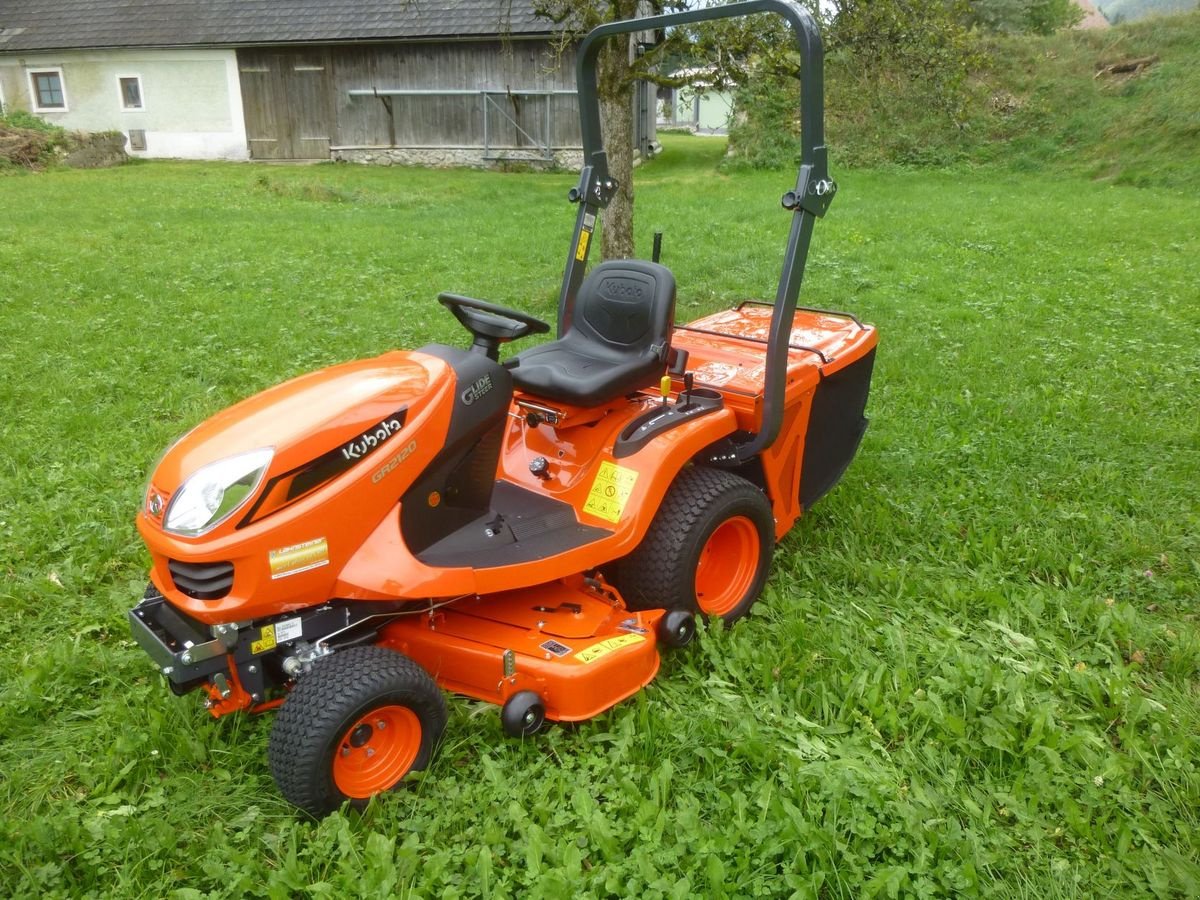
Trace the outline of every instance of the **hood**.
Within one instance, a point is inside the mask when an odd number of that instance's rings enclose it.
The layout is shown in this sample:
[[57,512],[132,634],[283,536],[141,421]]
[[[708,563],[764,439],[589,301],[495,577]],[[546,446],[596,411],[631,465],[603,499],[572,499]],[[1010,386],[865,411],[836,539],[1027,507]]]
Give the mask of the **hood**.
[[206,465],[245,452],[268,447],[275,452],[267,475],[287,472],[327,455],[341,456],[350,463],[364,457],[389,440],[430,399],[434,383],[450,376],[444,363],[430,357],[394,352],[369,360],[347,363],[304,375],[267,390],[222,411],[187,433],[167,451],[152,476],[154,488],[169,496],[194,472]]

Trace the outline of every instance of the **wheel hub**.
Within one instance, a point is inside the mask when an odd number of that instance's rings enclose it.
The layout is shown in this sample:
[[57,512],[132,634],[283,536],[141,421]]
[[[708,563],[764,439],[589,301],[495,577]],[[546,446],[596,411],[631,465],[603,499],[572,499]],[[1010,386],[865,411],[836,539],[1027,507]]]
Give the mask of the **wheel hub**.
[[701,551],[697,567],[695,585],[697,604],[700,610],[710,615],[724,615],[737,607],[749,590],[755,579],[760,549],[759,535],[754,523],[746,516],[735,516],[724,521],[712,532]]
[[377,709],[362,717],[345,731],[332,761],[333,777],[338,789],[348,798],[363,799],[394,787],[409,771],[419,751],[421,742],[421,725],[415,713],[405,706],[389,705]]

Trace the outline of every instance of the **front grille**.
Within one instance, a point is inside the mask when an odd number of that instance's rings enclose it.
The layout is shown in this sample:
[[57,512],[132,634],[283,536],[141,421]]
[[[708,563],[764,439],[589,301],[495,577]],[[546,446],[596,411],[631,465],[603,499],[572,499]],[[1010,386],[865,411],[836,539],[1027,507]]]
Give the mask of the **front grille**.
[[175,560],[168,560],[168,568],[177,589],[188,596],[196,599],[211,600],[220,599],[228,594],[233,584],[234,566],[229,562],[187,563]]

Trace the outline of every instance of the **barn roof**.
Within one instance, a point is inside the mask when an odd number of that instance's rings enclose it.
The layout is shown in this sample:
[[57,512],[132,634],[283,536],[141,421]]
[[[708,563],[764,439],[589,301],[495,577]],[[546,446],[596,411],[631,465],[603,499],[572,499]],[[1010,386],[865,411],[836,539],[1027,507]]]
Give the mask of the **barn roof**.
[[231,46],[288,43],[315,43],[415,39],[487,37],[503,34],[545,34],[556,30],[552,23],[534,15],[532,0],[0,0],[0,52],[138,47]]

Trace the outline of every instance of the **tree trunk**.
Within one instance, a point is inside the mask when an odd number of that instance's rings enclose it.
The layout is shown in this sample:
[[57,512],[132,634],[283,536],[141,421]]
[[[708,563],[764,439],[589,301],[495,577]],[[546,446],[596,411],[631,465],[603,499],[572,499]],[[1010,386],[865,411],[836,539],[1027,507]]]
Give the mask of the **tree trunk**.
[[[602,134],[607,154],[610,174],[618,182],[619,188],[609,205],[602,213],[602,256],[604,260],[634,257],[633,214],[634,210],[633,177],[634,136],[633,131],[633,82],[631,78],[631,35],[618,35],[609,40],[599,55],[597,77]],[[615,18],[628,18],[636,15],[636,3],[631,0],[617,0],[613,3]]]

